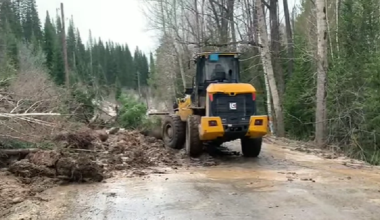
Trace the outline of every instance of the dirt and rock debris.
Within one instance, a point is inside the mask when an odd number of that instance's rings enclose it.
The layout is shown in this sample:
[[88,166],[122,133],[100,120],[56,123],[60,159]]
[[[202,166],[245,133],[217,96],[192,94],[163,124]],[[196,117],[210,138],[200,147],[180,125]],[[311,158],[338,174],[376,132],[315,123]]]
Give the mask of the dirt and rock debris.
[[[0,218],[11,207],[28,199],[38,199],[38,194],[54,186],[76,182],[106,182],[109,177],[122,175],[127,177],[142,176],[153,173],[162,174],[168,169],[176,170],[181,167],[186,168],[193,166],[216,166],[223,160],[219,156],[240,157],[238,152],[232,151],[222,146],[218,150],[205,154],[198,159],[188,158],[183,150],[166,149],[161,140],[143,134],[137,131],[131,131],[115,128],[107,130],[94,130],[87,128],[78,131],[61,133],[53,137],[55,149],[44,150],[40,149],[20,149],[0,150],[0,201]],[[314,149],[307,146],[303,147],[298,143],[288,145],[294,145],[294,150],[306,149]],[[297,175],[286,174],[290,182],[297,179]],[[272,138],[265,138],[266,143],[281,141]],[[304,181],[315,181],[312,179],[300,179]],[[320,154],[317,150],[314,154]]]
[[83,129],[76,132],[68,132],[59,134],[53,138],[57,147],[54,149],[45,150],[39,149],[24,149],[0,150],[1,167],[0,174],[0,218],[2,213],[10,207],[27,199],[33,197],[38,193],[57,185],[73,182],[101,182],[112,176],[116,173],[124,175],[128,177],[139,176],[143,176],[150,173],[163,173],[165,168],[177,169],[184,166],[212,166],[218,164],[211,157],[207,156],[195,160],[187,158],[184,152],[165,148],[162,141],[153,137],[146,136],[137,131],[129,131],[121,129],[99,130]]

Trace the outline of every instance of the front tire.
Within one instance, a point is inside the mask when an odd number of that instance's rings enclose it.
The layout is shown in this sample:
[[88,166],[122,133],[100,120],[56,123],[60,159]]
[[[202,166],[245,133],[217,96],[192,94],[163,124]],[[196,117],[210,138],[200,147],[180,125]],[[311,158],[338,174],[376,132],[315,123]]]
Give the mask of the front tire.
[[200,156],[203,152],[203,144],[199,137],[199,129],[198,127],[200,123],[201,119],[201,117],[197,115],[192,115],[188,117],[186,128],[186,145],[185,143],[186,153],[191,157],[196,157]]
[[243,156],[248,157],[258,157],[261,151],[262,143],[262,138],[253,138],[253,139],[245,137],[241,139],[241,145]]
[[165,147],[167,147],[175,149],[182,149],[185,142],[185,128],[186,130],[185,124],[178,115],[169,115],[164,118],[162,130],[163,132],[162,136]]

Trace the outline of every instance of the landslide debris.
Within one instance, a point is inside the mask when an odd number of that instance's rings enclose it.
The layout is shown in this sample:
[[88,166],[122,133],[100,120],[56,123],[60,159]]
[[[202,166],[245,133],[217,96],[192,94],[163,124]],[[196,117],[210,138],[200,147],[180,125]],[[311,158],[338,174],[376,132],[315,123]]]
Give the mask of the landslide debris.
[[[24,155],[15,160],[11,160],[3,164],[8,164],[8,171],[18,177],[25,178],[43,177],[56,178],[72,181],[93,181],[98,182],[109,176],[113,170],[141,170],[149,168],[162,166],[175,168],[182,165],[181,157],[173,150],[164,148],[162,141],[152,137],[145,136],[136,131],[128,131],[120,129],[119,131],[112,135],[103,130],[97,130],[86,129],[76,132],[68,133],[61,133],[54,138],[57,144],[63,146],[56,149],[48,150],[38,150],[34,149],[25,154],[24,150],[20,150]],[[13,150],[11,155],[15,156],[18,150]]]
[[177,169],[182,166],[198,165],[203,166],[217,165],[208,158],[194,160],[190,159],[181,151],[165,148],[162,141],[150,136],[146,136],[137,131],[129,131],[121,129],[99,130],[83,129],[75,132],[67,132],[59,134],[52,138],[57,146],[55,149],[46,150],[36,149],[22,149],[0,150],[0,195],[2,199],[0,202],[0,218],[8,208],[29,198],[30,198],[43,191],[59,184],[65,184],[71,182],[100,182],[108,178],[117,173],[130,177],[135,176],[140,176],[152,173],[162,173],[167,168]]

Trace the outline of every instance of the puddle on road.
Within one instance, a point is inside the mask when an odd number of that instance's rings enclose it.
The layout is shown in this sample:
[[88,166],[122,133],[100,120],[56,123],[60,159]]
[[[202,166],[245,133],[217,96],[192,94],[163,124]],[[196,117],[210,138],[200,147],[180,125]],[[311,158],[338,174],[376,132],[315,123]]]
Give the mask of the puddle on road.
[[273,170],[241,169],[227,169],[215,168],[207,170],[203,171],[199,171],[208,179],[215,180],[240,180],[244,179],[248,181],[252,180],[253,181],[261,180],[272,181],[290,181],[287,179],[295,179],[300,176],[305,177],[314,176],[318,176],[318,172],[314,170],[309,169],[287,170]]
[[[358,174],[359,170],[322,168],[315,168],[312,167],[308,168],[304,168],[292,170],[278,170],[236,169],[216,168],[205,170],[197,171],[198,175],[202,176],[207,179],[215,181],[229,181],[234,180],[243,181],[254,183],[253,185],[247,187],[255,187],[254,184],[263,183],[268,187],[271,183],[280,182],[290,182],[320,184],[341,184],[348,181],[350,182],[355,181],[371,181],[375,180],[380,182],[380,177],[378,174],[364,173],[365,177],[363,180]],[[264,186],[256,185],[259,188]]]
[[348,177],[358,179],[363,179],[367,180],[371,182],[380,182],[380,167],[373,167],[362,162],[345,158],[327,159],[316,155],[303,153],[304,152],[293,151],[289,149],[284,149],[278,146],[270,144],[267,144],[266,147],[267,151],[277,159],[283,159],[295,162],[297,162],[299,166],[305,167],[314,170],[319,170],[322,175],[323,179],[333,179],[336,177]]
[[380,199],[378,198],[374,199],[369,199],[369,202],[374,203],[372,204],[380,205]]
[[270,144],[266,144],[265,146],[265,150],[267,151],[276,158],[281,159],[287,159],[300,162],[323,162],[325,159],[312,154],[306,154],[302,152],[293,151],[289,149],[283,149],[282,147],[275,145]]
[[206,178],[214,180],[222,180],[243,179],[257,179],[276,180],[282,180],[284,179],[283,175],[279,174],[277,170],[276,171],[270,170],[250,170],[228,169],[221,169],[215,168],[217,169],[212,169],[199,172],[206,176]]
[[258,182],[247,184],[246,187],[254,191],[259,192],[264,192],[277,191],[279,187],[275,184],[270,182],[265,181],[267,182]]

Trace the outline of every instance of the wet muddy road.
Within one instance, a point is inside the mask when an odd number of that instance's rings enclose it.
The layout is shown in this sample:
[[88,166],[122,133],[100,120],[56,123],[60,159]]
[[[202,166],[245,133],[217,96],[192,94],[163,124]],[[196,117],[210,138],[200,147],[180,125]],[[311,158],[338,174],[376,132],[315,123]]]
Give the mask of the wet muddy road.
[[[130,219],[132,220],[147,219],[179,220],[184,219],[208,220],[217,219],[261,219],[265,220],[284,219],[330,219],[335,220],[344,219],[367,220],[372,219],[376,220],[380,219],[380,168],[367,167],[362,164],[352,163],[348,160],[326,159],[313,155],[287,149],[277,145],[265,144],[261,157],[256,159],[249,159],[238,157],[223,157],[221,165],[213,167],[193,168],[169,171],[168,174],[159,174],[141,178],[133,178],[115,177],[102,184],[82,185],[72,185],[48,190],[40,197],[50,202],[44,202],[40,208],[28,209],[25,213],[25,217],[30,216],[42,219],[80,220],[78,219],[105,220]],[[9,219],[22,219],[19,215]]]

